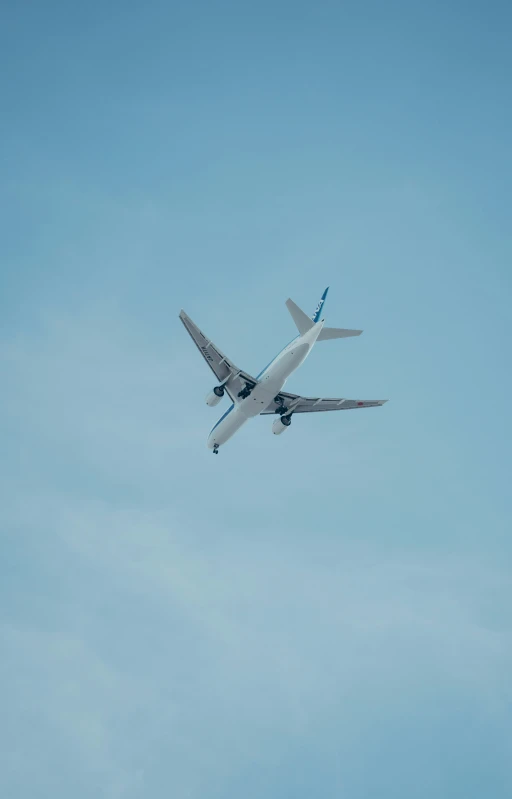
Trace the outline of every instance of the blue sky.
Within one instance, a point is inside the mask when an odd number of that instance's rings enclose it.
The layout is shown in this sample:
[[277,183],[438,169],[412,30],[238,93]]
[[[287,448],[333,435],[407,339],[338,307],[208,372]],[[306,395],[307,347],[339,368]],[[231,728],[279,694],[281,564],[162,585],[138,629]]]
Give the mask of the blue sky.
[[[3,98],[0,203],[1,293],[1,674],[2,710],[0,794],[11,799],[62,797],[220,799],[294,796],[402,799],[509,797],[512,791],[511,440],[511,32],[512,14],[507,3],[174,2],[4,5],[0,30]],[[224,409],[203,404],[212,379],[177,318],[181,307],[243,368],[257,374],[294,333],[284,302],[289,295],[310,313],[326,285],[332,286],[325,309],[328,324],[365,329],[362,338],[321,344],[287,386],[302,394],[391,399],[381,410],[300,417],[284,437],[272,437],[269,418],[254,420],[214,458],[205,446],[208,432]]]

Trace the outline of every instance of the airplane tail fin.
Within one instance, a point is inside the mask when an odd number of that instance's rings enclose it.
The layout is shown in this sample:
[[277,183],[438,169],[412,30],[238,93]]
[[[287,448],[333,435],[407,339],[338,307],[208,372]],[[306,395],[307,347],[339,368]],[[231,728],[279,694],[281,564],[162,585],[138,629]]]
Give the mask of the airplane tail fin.
[[314,324],[319,321],[329,288],[327,286],[311,318],[290,299],[289,298],[286,302],[287,307],[295,323],[300,334],[302,335],[312,328]]
[[302,335],[312,328],[315,322],[290,299],[287,299],[286,305],[295,323],[300,334]]
[[337,328],[323,327],[316,341],[335,339],[342,338],[354,336],[358,336],[364,331],[360,330],[342,329]]
[[312,317],[313,322],[316,323],[320,320],[320,318],[326,298],[329,288],[328,286],[324,292],[316,308]]

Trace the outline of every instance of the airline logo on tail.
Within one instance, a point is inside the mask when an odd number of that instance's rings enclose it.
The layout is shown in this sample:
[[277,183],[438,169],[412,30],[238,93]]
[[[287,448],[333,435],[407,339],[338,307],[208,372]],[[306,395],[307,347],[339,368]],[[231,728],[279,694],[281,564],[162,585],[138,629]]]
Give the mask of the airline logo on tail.
[[329,288],[328,286],[324,292],[316,308],[312,318],[315,323],[319,321],[322,310]]

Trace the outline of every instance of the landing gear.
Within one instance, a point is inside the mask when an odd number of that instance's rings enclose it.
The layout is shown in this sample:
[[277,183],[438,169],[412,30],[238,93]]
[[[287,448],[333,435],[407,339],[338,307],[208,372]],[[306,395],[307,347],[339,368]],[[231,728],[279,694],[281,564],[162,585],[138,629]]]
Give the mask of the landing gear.
[[251,394],[252,390],[251,386],[248,385],[250,384],[246,384],[244,388],[239,392],[237,396],[240,398],[244,399],[248,397]]
[[215,445],[213,449],[213,454],[215,454],[217,455],[219,451],[219,449],[218,445]]
[[276,403],[276,413],[282,416],[286,413],[288,412],[288,408],[284,405],[284,401],[282,397],[278,395],[274,399],[274,403]]

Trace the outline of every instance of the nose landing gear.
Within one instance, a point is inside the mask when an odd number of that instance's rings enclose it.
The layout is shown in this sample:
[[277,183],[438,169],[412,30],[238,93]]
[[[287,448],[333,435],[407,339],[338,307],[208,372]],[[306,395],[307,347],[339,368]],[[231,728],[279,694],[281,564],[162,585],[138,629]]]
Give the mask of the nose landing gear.
[[219,451],[219,447],[218,445],[214,445],[213,449],[213,453],[217,455]]

